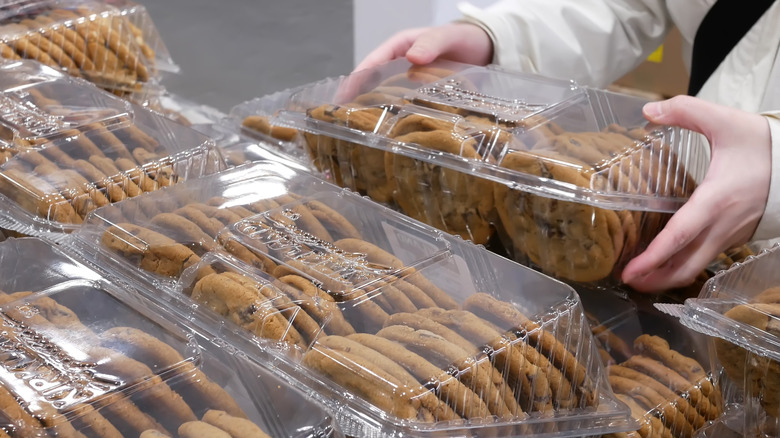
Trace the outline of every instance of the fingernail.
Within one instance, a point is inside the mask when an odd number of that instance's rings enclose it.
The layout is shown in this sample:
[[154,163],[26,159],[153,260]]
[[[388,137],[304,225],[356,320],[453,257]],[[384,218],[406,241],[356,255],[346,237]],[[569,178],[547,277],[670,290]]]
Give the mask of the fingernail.
[[658,102],[649,102],[643,106],[643,111],[646,116],[653,118],[659,117],[662,113],[661,108],[661,104]]

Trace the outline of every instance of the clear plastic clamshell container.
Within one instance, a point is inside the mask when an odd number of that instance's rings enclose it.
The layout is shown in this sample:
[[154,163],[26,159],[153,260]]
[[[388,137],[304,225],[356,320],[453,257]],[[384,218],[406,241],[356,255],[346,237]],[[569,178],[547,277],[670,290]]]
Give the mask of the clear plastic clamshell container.
[[0,66],[2,72],[0,98],[2,103],[0,147],[3,157],[0,167],[0,194],[4,207],[0,212],[0,222],[3,227],[31,235],[46,233],[56,234],[73,231],[93,209],[171,185],[191,177],[222,168],[222,159],[216,151],[213,141],[206,136],[138,106],[130,104],[81,80],[70,78],[47,67],[27,60]]
[[643,249],[690,194],[709,163],[706,149],[695,136],[674,127],[649,126],[640,111],[645,101],[632,97],[579,86],[573,83],[502,70],[495,67],[478,67],[444,62],[421,68],[401,59],[375,68],[326,80],[241,104],[231,111],[231,124],[243,123],[243,131],[263,131],[265,126],[293,128],[300,134],[280,144],[307,161],[334,182],[397,208],[410,216],[445,231],[484,245],[496,235],[515,260],[538,268],[558,278],[578,282],[614,283],[626,262]]
[[274,162],[243,166],[99,210],[67,243],[105,270],[121,275],[124,281],[144,281],[157,296],[168,290],[170,306],[182,315],[197,315],[196,320],[212,319],[211,327],[222,323],[220,332],[243,337],[276,354],[275,367],[317,397],[328,400],[346,434],[356,436],[518,436],[583,436],[632,429],[627,408],[612,395],[577,293],[566,285],[342,189]]
[[722,420],[724,397],[718,383],[719,370],[711,368],[707,338],[681,324],[678,320],[654,307],[660,298],[618,288],[593,290],[579,286],[576,290],[580,295],[602,358],[607,365],[608,380],[615,395],[630,407],[632,417],[640,424],[634,436],[662,436],[678,438],[696,436]]
[[[0,356],[0,430],[11,436],[26,437],[62,436],[141,437],[207,436],[212,437],[312,437],[343,436],[331,417],[322,407],[223,340],[201,336],[153,302],[143,299],[135,292],[112,285],[96,273],[41,239],[10,239],[0,245],[0,291],[0,343],[3,347]],[[36,269],[36,275],[23,275],[29,269]]]
[[681,322],[688,326],[709,336],[711,357],[714,366],[722,371],[721,380],[727,404],[727,411],[722,423],[712,427],[707,436],[725,436],[727,432],[741,436],[780,437],[780,400],[778,396],[780,373],[780,337],[776,328],[780,322],[780,292],[780,277],[777,267],[780,262],[780,247],[775,246],[718,274],[706,283],[698,298],[687,299],[682,310]]
[[84,78],[104,88],[122,96],[132,95],[145,89],[159,89],[158,70],[178,71],[145,8],[131,1],[32,0],[4,2],[0,10],[0,56],[8,60],[32,59],[75,76]]

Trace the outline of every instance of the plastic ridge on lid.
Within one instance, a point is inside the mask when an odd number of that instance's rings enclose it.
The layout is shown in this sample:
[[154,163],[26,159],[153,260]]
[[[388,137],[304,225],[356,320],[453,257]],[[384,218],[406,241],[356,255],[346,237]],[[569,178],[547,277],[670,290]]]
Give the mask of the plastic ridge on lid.
[[[269,161],[239,167],[99,209],[64,243],[127,282],[140,284],[180,316],[198,321],[198,328],[241,337],[247,355],[266,354],[280,372],[317,399],[327,399],[342,416],[381,425],[382,436],[400,433],[426,437],[478,433],[484,428],[500,436],[529,435],[555,429],[562,437],[631,429],[626,407],[611,393],[578,297],[570,287],[484,250],[303,172]],[[362,437],[373,429],[369,424],[354,433]]]
[[[194,433],[204,433],[208,436],[269,436],[294,438],[323,437],[342,438],[343,434],[324,408],[275,375],[260,362],[241,352],[248,348],[226,334],[215,338],[192,331],[196,323],[191,317],[184,320],[147,298],[141,297],[134,284],[126,283],[120,287],[94,270],[75,260],[69,247],[29,238],[0,242],[0,260],[4,261],[0,281],[0,369],[1,431],[12,436],[89,436],[97,432],[106,436],[190,436]],[[16,265],[37,268],[44,265],[39,276],[20,275]]]

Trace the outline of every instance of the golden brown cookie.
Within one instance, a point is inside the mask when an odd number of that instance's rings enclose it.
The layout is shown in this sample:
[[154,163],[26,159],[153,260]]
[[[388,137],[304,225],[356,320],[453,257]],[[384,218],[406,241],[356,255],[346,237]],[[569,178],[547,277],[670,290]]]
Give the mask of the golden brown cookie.
[[256,131],[282,141],[291,142],[297,137],[298,131],[295,129],[269,124],[268,117],[259,115],[249,115],[242,122],[242,127],[247,129]]
[[197,263],[200,259],[195,253],[185,246],[163,235],[131,223],[120,223],[106,229],[101,238],[101,244],[111,251],[117,252],[124,257],[137,264],[140,268],[163,276],[174,277],[179,277],[184,269]]
[[511,389],[505,386],[500,376],[495,376],[493,367],[488,363],[487,358],[479,359],[474,358],[461,348],[434,333],[405,326],[388,326],[377,332],[378,336],[400,343],[410,350],[424,357],[441,368],[455,367],[458,371],[458,379],[480,396],[487,405],[491,413],[501,418],[512,418],[517,412],[516,402],[514,410],[505,403],[510,398],[505,396]]
[[217,410],[209,410],[202,416],[202,421],[212,425],[230,434],[231,438],[272,438],[254,423],[244,418],[239,418],[231,415],[226,412]]
[[178,436],[181,438],[231,438],[230,434],[215,426],[201,421],[192,421],[181,424],[178,430]]
[[18,169],[6,168],[0,174],[0,192],[17,203],[23,208],[42,217],[55,222],[74,224],[81,224],[82,220],[73,207],[57,188],[42,178],[30,172],[24,172]]
[[417,419],[421,401],[411,395],[408,388],[389,373],[375,366],[368,360],[360,356],[344,351],[333,350],[325,347],[316,347],[309,350],[303,358],[303,364],[311,369],[320,373],[351,392],[358,394],[369,402],[388,413],[402,419]]
[[234,323],[258,336],[274,340],[282,341],[305,348],[308,344],[294,326],[293,327],[275,306],[263,295],[256,289],[248,288],[228,276],[217,274],[211,274],[205,276],[198,281],[192,291],[191,298],[196,301],[205,305],[216,313],[229,319]]
[[656,392],[653,388],[648,387],[639,382],[613,374],[609,374],[609,382],[614,392],[626,395],[638,400],[647,412],[652,415],[652,411],[659,411],[659,417],[675,436],[692,437],[694,429],[687,421],[685,417],[675,405]]
[[637,352],[657,359],[672,369],[676,371],[691,382],[701,386],[702,393],[713,401],[720,400],[719,391],[715,388],[701,364],[694,359],[683,355],[676,351],[671,349],[667,341],[661,337],[644,334],[638,337],[634,343],[634,348]]
[[196,224],[184,217],[173,213],[160,213],[152,218],[151,223],[155,226],[158,231],[193,250],[196,254],[201,255],[206,252],[214,249],[217,246],[211,236],[206,233]]
[[[780,364],[770,358],[748,351],[741,347],[721,338],[715,338],[714,342],[716,354],[726,373],[735,384],[742,388],[751,396],[758,397],[760,404],[768,413],[774,417],[780,416],[780,380]],[[778,321],[780,314],[780,304],[765,302],[757,302],[749,304],[740,304],[727,311],[724,316],[731,319],[754,327],[765,332],[773,334],[780,332]],[[777,293],[777,288],[773,288],[759,295],[757,301],[774,301]]]
[[116,165],[114,161],[106,157],[92,156],[88,158],[88,162],[105,174],[115,183],[122,187],[128,197],[134,197],[144,193],[141,189],[131,177],[120,170]]
[[141,433],[139,437],[140,438],[170,438],[170,435],[164,433],[157,430],[152,429],[150,430],[146,430]]
[[458,380],[419,355],[407,349],[399,343],[375,335],[359,333],[347,337],[377,351],[404,367],[421,382],[429,382],[439,398],[450,406],[459,415],[465,418],[488,418],[492,415],[483,400],[470,389]]
[[[641,406],[630,396],[623,394],[616,394],[616,396],[619,400],[628,405],[631,411],[631,417],[638,421],[640,426],[636,433],[641,437],[644,438],[672,438],[671,433],[656,416],[647,415],[647,411]],[[663,429],[666,433],[662,433]]]
[[279,290],[287,295],[290,299],[294,301],[319,323],[326,333],[334,335],[340,335],[345,336],[356,332],[352,326],[344,317],[341,310],[332,297],[317,287],[308,280],[302,277],[294,275],[286,275],[279,278],[274,284]]
[[[399,273],[400,279],[393,283],[412,300],[418,308],[430,307],[429,302],[419,295],[418,291],[423,291],[439,307],[447,309],[453,309],[458,307],[458,303],[448,294],[439,288],[415,269],[410,267],[405,267],[402,261],[393,255],[372,243],[359,239],[351,239],[347,238],[339,240],[335,244],[338,248],[352,253],[365,254],[369,262],[382,266],[386,266],[403,271]],[[408,283],[416,288],[406,288],[403,283]]]
[[639,371],[653,378],[677,393],[686,395],[690,399],[690,403],[705,419],[710,420],[718,417],[722,410],[716,405],[710,402],[709,398],[703,395],[698,385],[693,384],[678,373],[657,360],[641,355],[634,355],[620,365]]
[[[397,154],[387,153],[385,157],[385,174],[394,176],[395,182],[394,200],[398,203],[405,214],[442,230],[455,234],[479,244],[485,244],[493,232],[490,224],[494,201],[492,196],[494,184],[487,180],[464,172],[424,162]],[[397,141],[417,145],[441,152],[453,154],[468,160],[481,160],[482,158],[477,152],[478,143],[474,138],[459,132],[454,127],[450,130],[416,131],[396,137]]]
[[473,343],[489,353],[491,360],[503,372],[505,380],[519,398],[521,408],[526,411],[536,411],[547,412],[552,411],[554,401],[556,406],[567,407],[575,404],[571,399],[574,392],[567,380],[547,361],[532,348],[526,348],[524,342],[512,339],[494,328],[485,321],[468,311],[450,310],[430,308],[416,312],[421,316],[444,325],[459,333]]
[[500,301],[486,293],[476,293],[466,299],[463,305],[463,309],[468,310],[489,321],[496,321],[500,327],[517,327],[523,335],[528,337],[529,343],[538,349],[568,378],[579,398],[579,403],[584,406],[591,406],[595,401],[595,391],[584,367],[565,346],[558,341],[553,334],[547,331],[524,315],[509,303]]
[[91,163],[82,159],[80,159],[73,162],[72,167],[86,178],[94,183],[99,188],[105,191],[106,196],[110,202],[118,202],[127,198],[127,195],[124,191],[121,185],[115,182]]
[[675,405],[685,416],[686,420],[690,423],[694,430],[697,430],[704,426],[706,419],[698,413],[694,407],[687,400],[676,393],[663,384],[659,382],[651,377],[630,368],[619,365],[611,365],[608,370],[609,374],[634,381],[656,392],[665,400],[669,403]]
[[246,415],[236,402],[225,390],[210,379],[189,361],[185,360],[174,348],[146,332],[130,327],[114,327],[99,334],[101,339],[107,347],[125,351],[131,350],[139,353],[134,358],[149,365],[154,364],[158,366],[178,366],[181,374],[191,376],[186,384],[182,385],[182,394],[190,405],[205,405],[210,409],[216,409],[226,412],[235,417],[246,418]]
[[361,239],[361,234],[357,228],[339,213],[333,209],[321,202],[316,200],[306,201],[306,205],[313,215],[326,229],[333,238],[337,240],[347,238]]
[[[496,208],[503,228],[512,241],[518,256],[526,257],[544,271],[555,276],[581,282],[597,281],[607,277],[611,274],[620,255],[623,241],[623,227],[617,212],[599,208],[580,202],[559,200],[496,184],[495,192]],[[557,158],[550,154],[544,156],[526,152],[509,153],[502,161],[501,166],[516,171],[583,187],[590,187],[589,166],[562,156]]]
[[411,374],[400,365],[377,351],[348,338],[340,336],[328,336],[318,339],[318,343],[332,349],[349,352],[362,357],[381,369],[389,373],[412,391],[414,397],[419,399],[421,407],[431,413],[434,421],[447,421],[461,418],[448,405],[437,398],[435,394],[421,383]]
[[275,287],[265,284],[261,284],[243,275],[233,272],[228,271],[221,274],[241,284],[245,287],[251,289],[256,289],[276,307],[289,323],[291,323],[305,339],[307,343],[313,342],[322,330],[320,324],[313,319],[298,302],[293,301]]

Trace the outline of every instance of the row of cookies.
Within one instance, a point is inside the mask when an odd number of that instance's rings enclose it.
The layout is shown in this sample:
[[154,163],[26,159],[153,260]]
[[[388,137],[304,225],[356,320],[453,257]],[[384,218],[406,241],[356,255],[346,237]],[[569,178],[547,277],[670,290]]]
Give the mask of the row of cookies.
[[[267,116],[251,114],[252,107],[265,114],[274,114],[271,102],[253,101],[233,110],[233,117],[240,116],[244,132],[259,132],[280,142],[297,141],[311,165],[338,185],[357,191],[437,228],[486,245],[495,233],[514,259],[562,279],[578,282],[615,282],[623,265],[645,247],[696,186],[687,167],[698,173],[703,162],[698,149],[687,150],[685,136],[674,137],[662,127],[644,130],[641,115],[632,126],[624,115],[589,116],[591,102],[617,98],[593,93],[569,107],[555,109],[548,119],[534,114],[545,108],[517,102],[514,114],[508,101],[479,94],[479,88],[449,68],[423,76],[432,83],[415,83],[407,79],[426,72],[411,73],[415,66],[404,77],[403,85],[392,76],[372,89],[359,88],[360,78],[348,77],[334,94],[328,82],[305,87],[290,96],[287,107],[270,124]],[[430,97],[438,91],[451,99],[440,102]],[[627,106],[614,100],[610,105]],[[299,129],[299,134],[284,125]]]
[[631,414],[639,423],[640,428],[636,432],[608,435],[612,437],[691,437],[709,422],[715,420],[723,413],[724,403],[721,391],[712,381],[698,361],[670,348],[668,342],[662,338],[645,334],[638,337],[634,342],[634,348],[637,353],[622,363],[609,366],[608,370],[610,383],[619,398],[631,408]]
[[[237,199],[200,193],[197,187],[185,192],[190,183],[211,183],[198,180],[149,197],[131,200],[133,216],[106,222],[99,238],[103,250],[159,277],[181,277],[180,290],[206,309],[260,337],[281,341],[302,356],[304,364],[318,370],[319,374],[400,418],[437,422],[460,418],[510,419],[586,410],[596,405],[599,391],[598,358],[591,354],[588,331],[562,330],[552,335],[560,320],[578,315],[575,307],[560,310],[556,317],[539,326],[510,304],[483,293],[470,294],[460,303],[460,291],[440,288],[425,273],[437,267],[419,270],[371,241],[364,223],[351,223],[341,212],[366,210],[366,200],[347,194],[300,200],[289,192],[279,197]],[[351,337],[363,335],[380,338],[409,352],[408,360],[393,367],[408,385],[417,381],[416,396],[403,395],[393,389],[397,376],[386,380],[381,394],[393,393],[404,400],[424,398],[427,408],[411,410],[418,402],[389,404],[371,390],[382,383],[371,379],[373,371],[360,371],[365,358],[339,371],[337,362],[322,357],[324,352],[332,358],[330,343],[347,343]],[[262,280],[212,262],[215,246],[236,257],[247,270],[250,265]],[[100,211],[107,218],[115,215],[110,210],[130,209],[126,204]],[[348,197],[358,208],[343,208],[349,204],[333,198]],[[262,193],[264,185],[255,182],[253,191]],[[399,360],[386,358],[385,364]],[[441,384],[432,384],[434,376]]]
[[[80,224],[88,213],[97,208],[174,184],[180,179],[221,168],[221,159],[213,153],[213,141],[203,134],[175,123],[155,113],[120,100],[88,84],[77,84],[54,74],[49,81],[7,93],[8,101],[25,109],[30,115],[7,125],[14,128],[4,140],[2,151],[3,163],[0,169],[0,191],[21,211],[18,216],[31,215],[43,219],[54,226]],[[9,74],[23,78],[35,67],[28,64],[21,64],[9,70]]]
[[[477,243],[486,244],[497,227],[502,241],[516,260],[536,266],[555,277],[580,282],[598,281],[619,274],[619,269],[659,231],[672,214],[601,208],[586,202],[564,200],[493,182],[474,173],[441,166],[400,153],[367,146],[322,134],[303,133],[316,166],[327,171],[337,183],[368,195],[377,201],[394,204],[409,216]],[[386,136],[396,141],[454,155],[478,163],[494,161],[498,167],[522,176],[515,184],[529,184],[529,179],[551,180],[578,190],[595,188],[629,195],[633,194],[684,197],[692,191],[694,185],[665,145],[655,142],[637,152],[639,140],[623,128],[611,125],[603,132],[568,133],[558,129],[528,148],[507,133],[487,125],[480,126],[474,117],[453,121],[421,114],[396,116]],[[309,110],[308,117],[371,132],[384,119],[393,118],[389,107],[356,108],[326,105]],[[666,175],[663,166],[672,166],[680,175]]]
[[8,60],[32,59],[76,77],[82,77],[120,95],[124,95],[140,90],[156,76],[155,51],[151,45],[159,46],[159,41],[147,41],[147,37],[155,38],[157,34],[149,35],[149,29],[139,28],[148,20],[143,16],[146,12],[136,6],[120,9],[103,3],[73,2],[70,4],[54,4],[32,9],[21,8],[14,14],[7,15],[0,26],[4,38],[0,44],[0,56]]
[[[211,423],[221,424],[228,421],[241,430],[255,425],[231,395],[203,372],[197,360],[185,357],[175,348],[153,335],[137,328],[84,322],[77,313],[60,303],[57,298],[69,292],[67,287],[54,296],[27,292],[1,295],[3,324],[4,364],[15,368],[17,374],[5,377],[0,394],[6,432],[13,436],[114,437],[139,436],[153,429],[166,436],[189,436],[178,431],[186,424],[202,420]],[[84,308],[85,317],[92,318],[89,308]],[[103,299],[93,296],[93,306]],[[265,435],[248,435],[240,433],[236,437]]]

